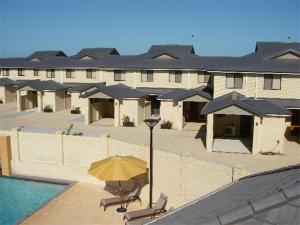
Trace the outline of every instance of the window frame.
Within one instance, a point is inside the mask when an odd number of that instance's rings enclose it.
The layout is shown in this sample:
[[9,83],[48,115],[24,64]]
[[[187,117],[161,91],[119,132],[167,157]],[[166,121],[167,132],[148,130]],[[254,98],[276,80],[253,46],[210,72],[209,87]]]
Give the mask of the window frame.
[[[198,83],[203,83],[207,84],[211,83],[211,73],[209,73],[206,71],[198,71],[197,75],[197,79]],[[200,76],[203,76],[203,81],[200,81]]]
[[10,76],[10,70],[8,69],[3,69],[3,76]]
[[24,70],[20,68],[18,70],[18,76],[25,76],[25,74],[23,74]]
[[[95,70],[93,69],[86,69],[86,78],[89,79],[96,79],[95,72]],[[90,73],[90,77],[89,75]]]
[[74,74],[74,70],[72,69],[66,69],[66,78],[70,79],[71,78],[76,78],[72,75]]
[[[169,73],[169,83],[182,83],[182,71],[180,70],[170,70]],[[174,81],[170,78],[173,76],[174,76]],[[177,77],[179,76],[180,77],[179,82],[177,78]]]
[[39,76],[39,70],[38,69],[34,69],[33,72],[33,76]]
[[[227,73],[226,76],[226,89],[243,89],[244,79],[244,77],[242,73]],[[233,75],[233,87],[229,87],[228,85],[228,81],[229,75]],[[236,82],[237,84],[236,80],[238,79],[237,75],[238,76],[240,77],[240,75],[242,80],[241,85],[241,87],[237,87]]]
[[[55,69],[47,69],[46,74],[46,78],[55,78]],[[49,77],[49,73],[50,71],[50,75]]]
[[[143,70],[141,73],[141,82],[153,82],[154,81],[153,74],[154,74],[153,70]],[[143,80],[143,75],[146,75],[146,80]],[[149,75],[151,75],[151,79],[149,79]]]
[[[282,76],[279,74],[264,74],[264,82],[263,89],[266,90],[281,90]],[[279,82],[280,82],[279,84],[279,88],[274,88],[273,86],[274,76],[278,76],[279,78]],[[268,78],[266,78],[268,75],[271,80],[271,84],[270,89],[266,88],[266,79]]]
[[[114,70],[114,81],[126,81],[126,72],[125,72],[122,70]],[[120,75],[120,78],[118,79],[116,79],[116,75]]]

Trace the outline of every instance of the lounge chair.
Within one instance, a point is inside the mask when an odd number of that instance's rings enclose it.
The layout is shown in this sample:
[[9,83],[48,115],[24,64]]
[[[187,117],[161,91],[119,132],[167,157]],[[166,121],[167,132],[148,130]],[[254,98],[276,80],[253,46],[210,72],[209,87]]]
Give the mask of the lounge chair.
[[166,212],[165,208],[167,203],[167,196],[161,193],[159,198],[158,200],[152,208],[150,208],[134,211],[125,213],[124,216],[123,220],[127,219],[129,221],[141,218],[152,217],[153,217],[162,213]]
[[[148,218],[144,218],[135,220],[127,221],[126,221],[125,225],[143,225],[149,222],[158,218],[159,217],[152,217]],[[167,211],[169,212],[175,209],[172,207]]]
[[139,196],[141,191],[140,187],[138,186],[131,192],[130,192],[125,196],[121,199],[121,197],[120,196],[116,197],[109,198],[103,199],[100,202],[100,207],[103,206],[104,208],[104,212],[107,208],[107,207],[126,203],[126,207],[127,209],[128,205],[130,202],[139,201],[141,205],[141,200]]

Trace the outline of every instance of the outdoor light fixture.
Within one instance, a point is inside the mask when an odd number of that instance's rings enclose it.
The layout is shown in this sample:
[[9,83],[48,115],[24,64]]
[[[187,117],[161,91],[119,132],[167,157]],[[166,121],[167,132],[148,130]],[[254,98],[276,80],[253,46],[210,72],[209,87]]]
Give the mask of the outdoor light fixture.
[[149,126],[150,130],[150,169],[149,167],[150,173],[150,179],[149,186],[150,184],[149,193],[149,208],[152,208],[152,198],[153,180],[153,129],[155,126],[160,120],[161,119],[145,119],[144,122]]

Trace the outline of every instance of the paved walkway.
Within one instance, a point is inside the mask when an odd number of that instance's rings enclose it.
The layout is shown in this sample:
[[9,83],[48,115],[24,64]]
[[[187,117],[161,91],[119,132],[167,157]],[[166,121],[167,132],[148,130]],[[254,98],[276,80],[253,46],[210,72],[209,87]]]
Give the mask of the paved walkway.
[[[113,196],[103,190],[103,186],[93,184],[77,183],[39,210],[20,224],[25,225],[97,225],[124,225],[123,217],[123,213],[117,213],[116,210],[119,206],[114,206],[109,208],[104,212],[103,208],[99,207],[100,199]],[[138,210],[147,207],[147,204],[144,200],[141,207],[138,202],[132,203],[128,206],[128,211]]]

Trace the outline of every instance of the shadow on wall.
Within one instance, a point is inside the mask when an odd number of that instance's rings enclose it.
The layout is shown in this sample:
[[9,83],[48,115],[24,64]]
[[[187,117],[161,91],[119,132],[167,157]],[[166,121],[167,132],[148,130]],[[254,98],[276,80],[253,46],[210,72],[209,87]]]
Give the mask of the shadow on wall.
[[300,128],[295,128],[292,130],[289,128],[287,128],[285,132],[285,137],[288,141],[295,142],[299,144],[300,144]]
[[206,147],[206,125],[202,125],[195,136],[194,139],[201,139],[202,142],[204,147]]

